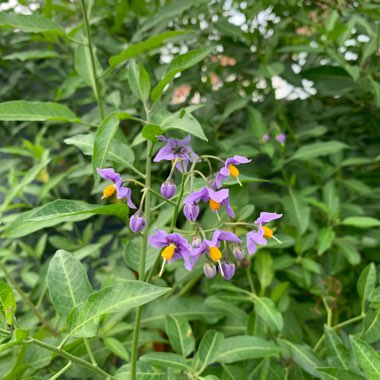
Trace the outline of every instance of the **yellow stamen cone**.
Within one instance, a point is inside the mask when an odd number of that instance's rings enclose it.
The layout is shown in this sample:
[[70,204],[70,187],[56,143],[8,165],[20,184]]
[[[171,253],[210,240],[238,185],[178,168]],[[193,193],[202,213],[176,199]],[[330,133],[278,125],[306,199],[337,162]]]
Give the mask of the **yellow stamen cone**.
[[220,207],[221,207],[219,202],[217,202],[212,199],[210,199],[209,204],[210,208],[212,211],[216,211],[220,209]]
[[103,195],[101,199],[108,198],[109,198],[116,192],[116,188],[114,184],[107,186],[103,191]]
[[263,237],[264,235],[264,238],[271,238],[273,235],[273,231],[269,228],[265,226],[263,226],[264,233]]
[[176,246],[173,244],[168,245],[170,246],[165,247],[161,254],[161,258],[162,256],[166,261],[170,261],[172,258],[174,254]]
[[222,258],[222,254],[218,247],[214,246],[210,248],[209,252],[210,258],[215,262],[217,262]]
[[232,177],[238,177],[239,173],[239,170],[234,165],[230,164],[231,165],[228,165],[229,172]]

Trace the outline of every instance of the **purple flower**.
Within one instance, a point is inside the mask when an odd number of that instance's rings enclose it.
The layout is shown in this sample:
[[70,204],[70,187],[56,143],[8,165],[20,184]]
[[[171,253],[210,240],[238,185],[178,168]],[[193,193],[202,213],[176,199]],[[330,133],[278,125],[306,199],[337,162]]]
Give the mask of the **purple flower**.
[[129,225],[131,230],[135,233],[137,233],[141,231],[145,228],[146,223],[146,219],[142,216],[140,211],[137,211],[130,219]]
[[[209,206],[213,212],[217,212],[221,207],[225,205],[227,214],[231,217],[234,217],[234,213],[230,205],[229,200],[229,189],[224,189],[217,191],[211,189],[204,186],[201,190],[195,191],[188,195],[184,202],[185,203],[184,212],[185,215],[188,220],[195,220],[188,217],[189,212],[189,208],[197,205],[201,200],[205,202],[209,202]],[[197,213],[196,217],[199,215]]]
[[236,156],[227,159],[223,168],[221,168],[217,175],[216,180],[216,185],[218,189],[222,186],[222,182],[226,179],[231,175],[232,177],[237,178],[237,179],[240,184],[241,185],[240,181],[238,179],[239,171],[236,167],[236,165],[243,164],[251,162],[251,160],[250,160],[245,157],[241,156]]
[[160,275],[161,277],[164,267],[166,260],[170,263],[183,258],[185,268],[190,271],[193,265],[190,258],[191,254],[191,246],[185,238],[178,234],[174,233],[169,234],[162,230],[155,229],[155,233],[148,238],[150,245],[156,248],[164,248],[160,256],[164,259],[162,269],[161,267]]
[[248,253],[251,255],[255,253],[257,249],[256,244],[263,245],[267,245],[267,238],[273,237],[275,240],[280,241],[274,237],[271,229],[263,225],[271,221],[282,217],[282,214],[263,212],[261,212],[259,218],[257,218],[255,222],[258,226],[257,231],[252,231],[246,234]]
[[231,263],[227,260],[223,261],[222,261],[219,267],[219,270],[225,280],[229,280],[234,276],[235,270],[235,264]]
[[241,241],[233,232],[223,231],[216,229],[213,234],[213,236],[211,240],[204,239],[202,243],[199,248],[194,250],[192,254],[192,259],[193,265],[197,261],[202,254],[206,252],[211,259],[215,262],[219,262],[222,258],[222,254],[219,249],[220,241],[229,241],[237,243],[241,243]]
[[262,136],[262,141],[264,142],[268,142],[270,139],[269,133],[268,135],[267,133]]
[[280,134],[275,137],[275,138],[279,143],[284,144],[286,140],[286,135],[283,133]]
[[203,269],[204,273],[207,278],[211,278],[215,277],[216,273],[216,267],[212,264],[208,262],[206,262],[203,267]]
[[[192,162],[199,159],[199,155],[195,154],[190,145],[191,137],[189,134],[185,139],[179,140],[172,138],[167,138],[163,136],[158,137],[160,140],[166,142],[166,145],[160,149],[154,159],[154,162],[159,162],[163,160],[171,161],[176,159],[180,159],[182,160],[185,171],[187,171],[188,162]],[[181,162],[177,162],[176,166],[179,171],[182,172]]]
[[172,178],[170,176],[161,186],[160,191],[163,197],[167,199],[169,199],[173,197],[175,195],[176,191],[176,186]]
[[103,169],[97,168],[97,171],[100,176],[105,179],[113,182],[113,184],[106,187],[103,191],[103,195],[102,199],[111,197],[116,191],[117,198],[120,199],[125,198],[129,207],[136,209],[136,207],[133,203],[131,199],[131,189],[126,187],[122,186],[122,180],[120,174],[115,172],[113,168],[107,168]]

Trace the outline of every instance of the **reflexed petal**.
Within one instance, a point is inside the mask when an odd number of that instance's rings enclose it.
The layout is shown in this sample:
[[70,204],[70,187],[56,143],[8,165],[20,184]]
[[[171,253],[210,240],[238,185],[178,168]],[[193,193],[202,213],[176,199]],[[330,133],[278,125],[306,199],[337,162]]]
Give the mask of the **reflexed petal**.
[[229,191],[228,189],[224,189],[217,191],[211,190],[213,189],[206,188],[209,198],[219,203],[222,203],[223,201],[223,200],[227,199],[229,195]]
[[131,189],[124,187],[121,186],[116,188],[117,194],[117,198],[120,199],[125,198],[129,207],[135,209],[137,208],[134,204],[131,199]]
[[248,163],[252,161],[252,160],[247,158],[243,156],[241,156],[235,155],[234,157],[230,158],[227,159],[226,162],[225,166],[228,167],[228,165],[232,164],[235,165]]
[[225,205],[227,214],[232,218],[234,217],[234,212],[230,205],[229,198],[226,199],[221,203]]
[[261,212],[259,218],[256,219],[255,223],[259,224],[263,224],[267,223],[271,221],[282,217],[282,214],[273,213],[265,212]]
[[194,191],[185,198],[184,203],[187,204],[192,205],[197,203],[201,200],[205,201],[205,202],[209,201],[209,199],[208,192],[206,187],[203,187],[202,189],[198,191]]
[[158,230],[156,227],[155,229],[156,233],[148,237],[148,242],[149,240],[150,245],[156,248],[161,248],[166,247],[169,243],[167,237],[168,234],[163,230]]
[[247,247],[247,248],[249,255],[253,255],[257,251],[257,247],[254,241],[251,237],[251,234],[255,231],[251,231],[246,235]]
[[219,240],[222,240],[235,242],[240,243],[241,241],[234,233],[226,231],[220,231]]
[[97,172],[101,177],[105,179],[110,180],[115,183],[121,180],[121,178],[120,174],[115,172],[113,168],[107,168],[103,169],[97,168]]

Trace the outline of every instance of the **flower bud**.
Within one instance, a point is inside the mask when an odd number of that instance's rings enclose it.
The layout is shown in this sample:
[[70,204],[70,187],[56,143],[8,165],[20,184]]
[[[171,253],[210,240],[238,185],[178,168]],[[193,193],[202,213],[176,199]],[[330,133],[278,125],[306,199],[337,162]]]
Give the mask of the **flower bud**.
[[235,264],[227,262],[228,261],[224,261],[220,263],[220,264],[222,271],[221,271],[219,266],[219,271],[220,271],[222,275],[225,280],[229,280],[234,276],[235,270]]
[[173,197],[175,195],[176,191],[176,186],[174,182],[170,176],[161,186],[160,190],[163,197],[167,199],[169,199]]
[[199,248],[202,242],[202,239],[200,235],[198,234],[197,234],[193,236],[192,245],[193,248],[195,249]]
[[213,190],[216,191],[217,189],[216,183],[216,179],[214,175],[210,175],[207,179],[208,187]]
[[141,231],[145,228],[146,223],[146,219],[142,216],[140,212],[139,211],[135,213],[130,219],[129,225],[131,230],[135,233],[137,233]]
[[195,221],[197,218],[199,214],[200,210],[198,205],[185,204],[183,211],[186,218],[190,221]]
[[243,246],[236,245],[233,249],[233,255],[237,261],[241,261],[244,257],[245,253],[243,248],[241,247]]
[[206,262],[203,267],[203,270],[206,277],[211,278],[215,277],[216,273],[216,267],[212,264],[208,262]]

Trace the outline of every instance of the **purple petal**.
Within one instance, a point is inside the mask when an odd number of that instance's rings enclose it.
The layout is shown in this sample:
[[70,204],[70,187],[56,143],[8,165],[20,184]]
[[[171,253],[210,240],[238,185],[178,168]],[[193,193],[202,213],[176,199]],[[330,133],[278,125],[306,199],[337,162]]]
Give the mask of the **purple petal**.
[[184,208],[183,209],[184,214],[187,220],[191,221],[195,221],[199,215],[200,209],[198,205],[185,204]]
[[206,202],[209,200],[207,188],[205,187],[202,188],[202,189],[198,191],[194,191],[187,196],[184,201],[185,204],[193,205],[197,203],[201,200],[205,201]]
[[216,229],[213,234],[211,241],[206,239],[204,240],[209,247],[217,246],[218,248],[219,244],[220,237],[221,233],[223,232],[217,229]]
[[271,221],[282,217],[282,214],[273,213],[265,212],[261,212],[259,218],[256,219],[255,223],[259,224],[263,224],[267,223]]
[[223,200],[228,199],[229,194],[229,190],[228,189],[224,189],[217,191],[211,190],[213,189],[206,188],[206,190],[210,198],[215,201],[222,204]]
[[131,193],[132,193],[130,188],[128,188],[121,186],[120,187],[116,186],[117,196],[118,200],[119,199],[125,198],[129,207],[135,209],[137,208],[134,204],[131,199]]
[[249,233],[250,239],[254,241],[256,243],[262,245],[266,245],[267,243],[267,242],[263,235],[264,235],[264,231],[261,225],[260,224],[258,231],[252,231]]
[[156,227],[155,229],[156,233],[148,237],[148,240],[151,246],[157,248],[162,248],[167,246],[168,244],[167,233],[163,230],[158,230]]
[[[232,263],[222,262],[221,265],[223,272],[223,274],[222,275],[225,280],[229,280],[234,276],[235,270],[235,264]],[[220,267],[218,267],[220,272]]]
[[246,236],[247,248],[249,255],[254,255],[252,254],[256,253],[257,249],[256,245],[253,239],[251,239],[251,235],[253,231],[252,231],[248,233],[247,234]]
[[241,243],[241,241],[234,233],[226,231],[220,231],[219,240],[232,241],[232,242]]
[[247,158],[243,156],[241,156],[235,155],[235,156],[226,160],[226,165],[224,166],[229,167],[227,166],[231,164],[234,165],[243,164],[251,162],[252,160]]
[[222,203],[224,206],[225,204],[227,214],[232,218],[234,217],[234,212],[230,205],[229,198],[226,198]]
[[173,153],[173,149],[172,148],[169,144],[169,141],[166,145],[159,150],[157,154],[153,160],[155,162],[159,162],[163,160],[173,160],[178,157]]
[[102,169],[96,168],[97,172],[101,177],[105,179],[110,180],[115,183],[121,180],[121,178],[120,174],[115,172],[113,168],[108,168]]

